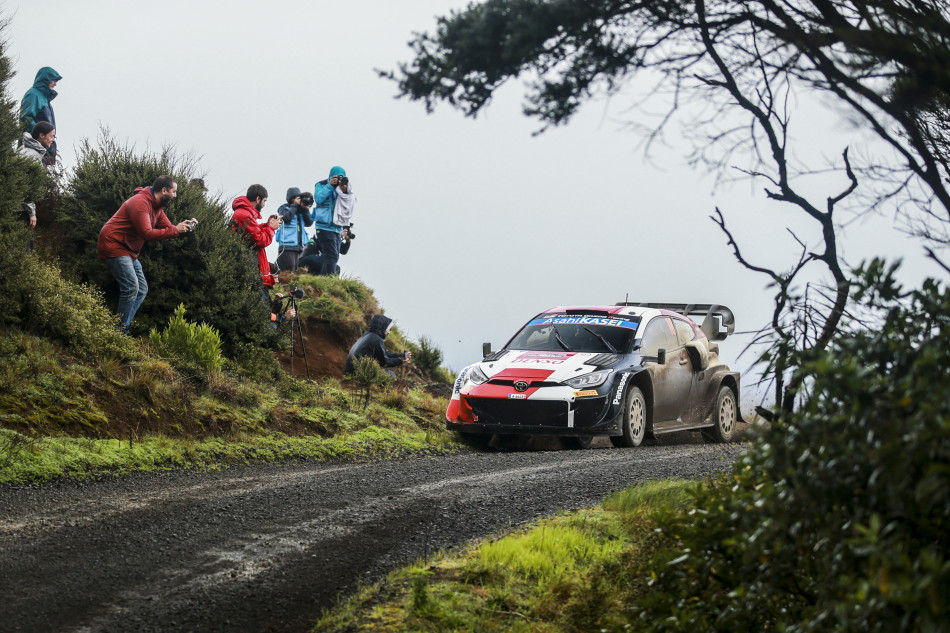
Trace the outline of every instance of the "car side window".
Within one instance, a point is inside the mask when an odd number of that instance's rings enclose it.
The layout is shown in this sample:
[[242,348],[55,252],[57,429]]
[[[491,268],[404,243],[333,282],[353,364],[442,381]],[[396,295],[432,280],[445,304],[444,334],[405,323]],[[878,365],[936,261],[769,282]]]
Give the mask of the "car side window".
[[696,336],[694,329],[690,324],[683,320],[674,318],[673,323],[675,327],[680,345],[684,345],[688,342],[694,340]]
[[644,333],[640,350],[642,355],[649,356],[655,356],[660,348],[670,350],[679,346],[672,324],[669,318],[665,317],[657,317],[649,322]]

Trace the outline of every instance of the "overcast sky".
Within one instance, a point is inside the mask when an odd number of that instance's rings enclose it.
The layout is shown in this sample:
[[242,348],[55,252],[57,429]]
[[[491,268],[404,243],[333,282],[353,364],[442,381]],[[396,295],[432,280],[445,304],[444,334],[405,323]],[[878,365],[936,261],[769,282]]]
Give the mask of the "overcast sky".
[[[432,30],[434,18],[466,3],[438,0],[256,1],[139,3],[126,0],[4,2],[0,10],[11,22],[6,34],[15,71],[10,93],[18,101],[41,66],[51,66],[63,75],[55,105],[58,141],[67,165],[74,165],[78,140],[97,137],[100,125],[141,150],[169,145],[198,156],[210,189],[232,199],[253,183],[265,184],[271,194],[265,211],[276,211],[289,187],[310,188],[336,164],[345,167],[360,201],[354,223],[357,240],[339,264],[372,288],[389,316],[411,337],[428,336],[444,351],[446,363],[456,370],[480,358],[482,341],[498,346],[535,313],[560,304],[609,304],[624,300],[723,303],[735,311],[739,331],[757,329],[769,320],[772,304],[766,278],[743,270],[708,215],[719,205],[750,261],[786,269],[798,251],[784,227],[789,224],[810,240],[815,235],[796,209],[766,200],[760,186],[744,183],[723,189],[685,164],[685,147],[674,137],[647,162],[637,147],[639,138],[622,126],[632,116],[623,95],[589,104],[568,126],[532,137],[539,124],[520,115],[521,85],[506,86],[484,114],[473,120],[445,106],[428,116],[421,104],[395,99],[395,84],[378,78],[374,69],[390,69],[411,58],[407,43],[415,31]],[[873,254],[910,259],[904,277],[913,280],[932,270],[921,260],[919,245],[893,231],[887,218],[851,224],[845,232],[844,253],[851,264]],[[823,104],[801,105],[792,122],[801,137],[798,154],[837,157],[846,145],[861,148],[868,136],[845,125]],[[743,343],[739,339],[721,344],[723,359],[734,363]],[[837,192],[824,189],[816,201]]]

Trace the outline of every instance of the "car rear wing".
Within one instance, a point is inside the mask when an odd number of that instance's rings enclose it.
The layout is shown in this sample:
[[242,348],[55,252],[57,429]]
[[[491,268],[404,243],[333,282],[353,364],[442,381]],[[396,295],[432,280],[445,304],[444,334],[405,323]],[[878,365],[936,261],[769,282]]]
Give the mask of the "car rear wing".
[[727,307],[717,304],[694,304],[622,302],[615,305],[622,306],[639,307],[661,309],[675,312],[691,317],[702,316],[701,328],[710,341],[723,341],[735,331],[735,318],[733,312]]

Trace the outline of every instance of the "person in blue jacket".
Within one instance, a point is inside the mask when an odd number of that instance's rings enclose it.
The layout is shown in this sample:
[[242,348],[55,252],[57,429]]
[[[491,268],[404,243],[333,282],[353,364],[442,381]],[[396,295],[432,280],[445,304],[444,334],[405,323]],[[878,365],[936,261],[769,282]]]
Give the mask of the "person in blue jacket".
[[278,243],[278,256],[276,262],[280,270],[296,271],[299,266],[299,259],[304,248],[310,239],[306,231],[306,227],[313,226],[313,221],[309,207],[313,204],[313,197],[307,192],[302,194],[299,188],[292,187],[287,190],[286,198],[287,202],[277,210],[281,220],[281,224],[276,232],[275,238]]
[[[20,110],[20,118],[25,130],[31,131],[39,121],[46,121],[56,128],[55,117],[51,102],[58,94],[54,87],[63,77],[51,67],[43,67],[37,73],[33,85],[25,94],[22,100]],[[43,162],[48,165],[54,164],[57,150],[55,140],[46,150],[48,155]]]
[[340,253],[342,227],[333,222],[335,204],[338,196],[337,187],[346,194],[349,190],[349,181],[343,168],[339,166],[333,166],[330,171],[328,179],[316,183],[314,193],[314,207],[312,214],[316,231],[316,240],[324,262],[321,271],[312,271],[316,274],[333,275],[336,269]]

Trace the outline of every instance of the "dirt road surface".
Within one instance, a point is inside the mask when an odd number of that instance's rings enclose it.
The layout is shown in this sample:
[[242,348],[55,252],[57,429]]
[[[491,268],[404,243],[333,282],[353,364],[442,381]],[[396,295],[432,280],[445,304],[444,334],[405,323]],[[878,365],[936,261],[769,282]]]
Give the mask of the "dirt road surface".
[[234,468],[213,473],[183,472],[129,476],[88,483],[64,483],[32,487],[0,487],[0,631],[141,632],[189,631],[292,632],[309,630],[312,619],[363,580],[372,580],[399,566],[448,547],[565,510],[594,505],[611,492],[645,480],[678,477],[692,478],[727,469],[746,445],[681,444],[610,450],[490,453],[354,465],[299,464]]

